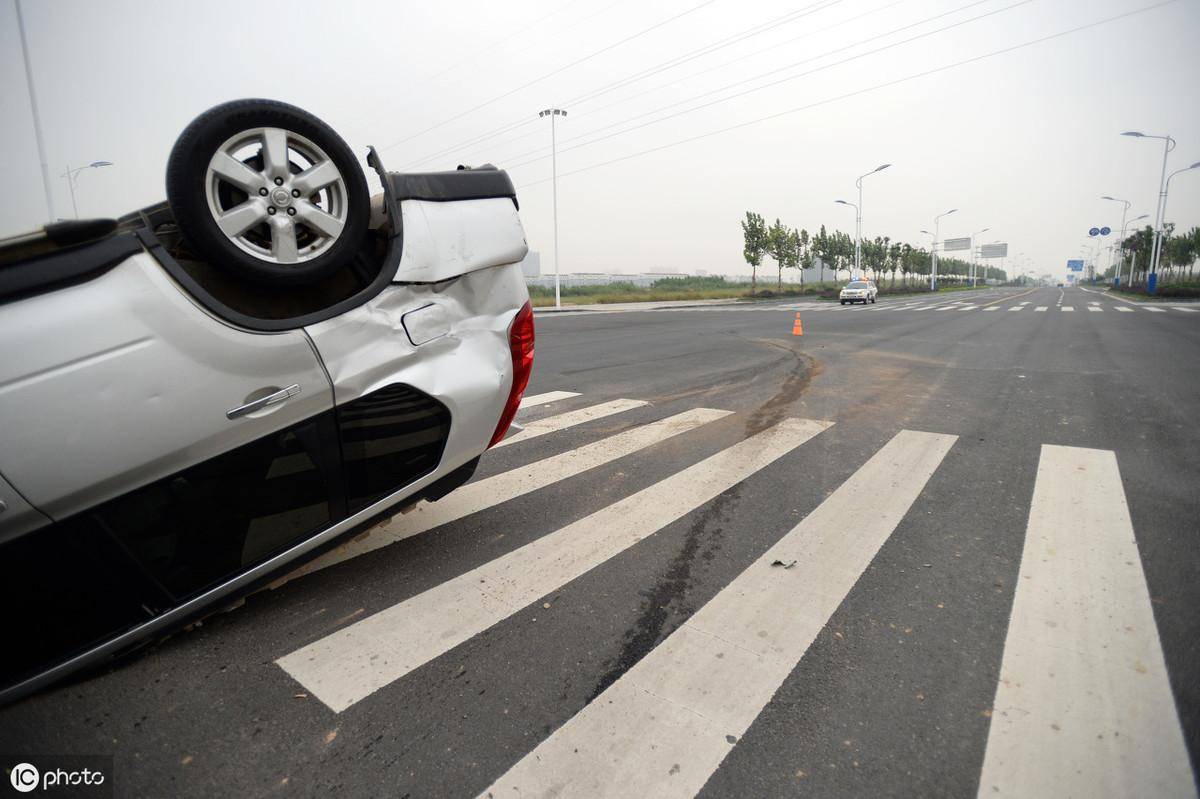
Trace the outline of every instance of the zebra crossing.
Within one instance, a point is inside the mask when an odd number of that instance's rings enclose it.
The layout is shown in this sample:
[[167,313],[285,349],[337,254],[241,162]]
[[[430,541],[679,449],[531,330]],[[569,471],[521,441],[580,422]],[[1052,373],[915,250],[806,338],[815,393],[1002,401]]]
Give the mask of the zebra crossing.
[[[903,300],[884,297],[874,304],[860,305],[842,305],[838,302],[814,300],[788,303],[758,303],[656,307],[627,307],[610,309],[595,307],[576,309],[554,316],[577,317],[635,312],[656,313],[757,313],[800,312],[804,314],[815,313],[860,313],[867,311],[879,313],[937,311],[978,311],[985,312],[1030,310],[1036,312],[1060,311],[1071,312],[1076,310],[1074,305],[1032,306],[1027,302],[1003,305],[1004,299],[987,302],[949,301],[942,299]],[[1086,306],[1089,311],[1098,312],[1111,311],[1127,313],[1147,312],[1152,313],[1191,314],[1200,312],[1200,307],[1191,307],[1181,304],[1157,306],[1141,305],[1134,307],[1114,304],[1105,309],[1100,303],[1094,302]]]
[[[965,312],[980,311],[985,312],[1006,311],[1010,313],[1029,311],[1036,313],[1057,311],[1064,312],[1075,312],[1076,306],[1069,304],[1050,306],[1033,304],[1027,301],[1006,304],[1002,299],[983,305],[977,302],[955,301],[882,302],[865,306],[810,302],[774,307],[781,310],[806,313],[846,313],[868,311],[879,313],[900,312]],[[1200,309],[1177,305],[1160,307],[1154,306],[1129,307],[1124,305],[1110,305],[1106,307],[1098,301],[1092,301],[1083,306],[1088,312],[1101,313],[1107,311],[1125,313],[1147,312],[1152,313],[1188,314],[1195,313]]]
[[[577,713],[514,760],[480,796],[695,796],[735,748],[902,522],[958,442],[955,435],[902,428],[790,530]],[[979,781],[979,795],[1197,795],[1115,456],[1112,451],[1042,445]],[[784,418],[564,526],[426,590],[303,644],[275,661],[287,680],[339,717],[382,691],[624,552],[814,440],[838,434],[836,424],[823,419]],[[637,458],[653,448],[739,416],[724,409],[696,408],[660,418],[470,483],[437,503],[427,503],[306,566],[288,580],[440,527],[623,458]],[[537,415],[507,441],[519,457],[522,443],[538,437],[547,442],[574,426],[635,411],[652,415],[653,405],[637,398],[590,399],[570,390],[527,396],[520,415]],[[560,403],[585,403],[559,413]]]

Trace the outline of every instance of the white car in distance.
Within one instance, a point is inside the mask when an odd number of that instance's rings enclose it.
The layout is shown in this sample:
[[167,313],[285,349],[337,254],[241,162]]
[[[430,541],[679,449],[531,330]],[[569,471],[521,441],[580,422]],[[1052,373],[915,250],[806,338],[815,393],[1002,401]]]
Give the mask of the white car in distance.
[[864,304],[876,302],[877,288],[873,281],[867,280],[856,280],[849,283],[841,289],[839,296],[840,304],[861,302]]

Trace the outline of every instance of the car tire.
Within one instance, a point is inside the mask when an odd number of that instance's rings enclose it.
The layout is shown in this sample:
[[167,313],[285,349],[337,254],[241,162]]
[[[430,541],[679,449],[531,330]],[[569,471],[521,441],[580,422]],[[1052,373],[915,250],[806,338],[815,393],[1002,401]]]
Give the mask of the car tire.
[[846,301],[844,300],[840,300],[840,303],[843,307],[846,303]]
[[171,151],[166,172],[166,193],[176,222],[194,253],[230,275],[260,284],[282,287],[313,285],[352,262],[366,235],[370,211],[367,184],[355,155],[335,131],[315,116],[297,107],[271,100],[247,99],[223,103],[203,113],[184,129]]

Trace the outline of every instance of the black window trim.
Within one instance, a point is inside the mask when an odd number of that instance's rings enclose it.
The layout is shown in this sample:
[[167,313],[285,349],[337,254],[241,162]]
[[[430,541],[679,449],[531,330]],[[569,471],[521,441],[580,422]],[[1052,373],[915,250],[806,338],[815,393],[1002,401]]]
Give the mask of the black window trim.
[[349,538],[387,516],[394,507],[423,494],[423,489],[430,488],[430,496],[443,496],[451,490],[438,488],[449,477],[464,482],[470,477],[478,455],[438,475],[445,467],[443,450],[440,461],[434,469],[359,511],[348,516],[222,583],[215,585],[154,617],[70,658],[0,690],[0,706],[4,706],[41,688],[127,649],[153,635],[175,629],[204,615],[223,600],[246,594],[271,582],[283,568],[307,556],[314,557],[333,545],[341,538]]

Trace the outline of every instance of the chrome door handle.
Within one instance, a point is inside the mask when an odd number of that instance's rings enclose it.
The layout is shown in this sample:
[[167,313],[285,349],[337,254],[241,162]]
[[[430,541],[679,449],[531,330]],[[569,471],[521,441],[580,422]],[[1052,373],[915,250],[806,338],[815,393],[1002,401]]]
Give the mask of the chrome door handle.
[[279,403],[297,395],[302,391],[298,384],[293,384],[287,387],[268,395],[235,408],[228,411],[226,415],[228,419],[232,420],[261,409],[270,405]]

